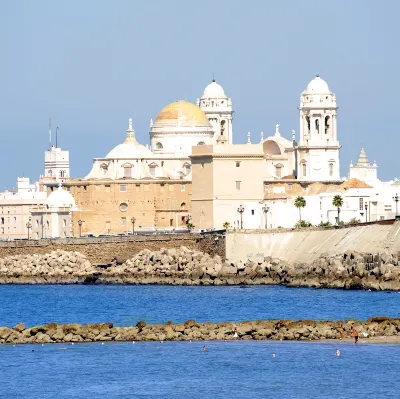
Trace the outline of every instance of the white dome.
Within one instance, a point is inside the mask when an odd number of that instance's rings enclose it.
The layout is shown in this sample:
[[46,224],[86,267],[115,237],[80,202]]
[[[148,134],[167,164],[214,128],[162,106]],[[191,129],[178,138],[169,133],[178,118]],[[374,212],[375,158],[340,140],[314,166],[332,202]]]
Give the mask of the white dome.
[[321,79],[319,75],[317,73],[317,75],[308,85],[306,91],[306,93],[311,94],[331,94],[331,92],[327,83],[325,80]]
[[153,153],[149,149],[144,146],[140,144],[134,139],[128,139],[123,143],[118,145],[114,148],[107,154],[106,158],[117,159],[130,159],[134,158],[135,159],[148,158],[153,157]]
[[75,208],[76,206],[75,201],[73,197],[69,192],[65,190],[60,186],[57,190],[52,192],[48,197],[46,200],[46,204],[50,207],[70,207]]
[[204,98],[228,98],[225,94],[224,90],[221,85],[220,85],[213,80],[205,89],[203,95]]

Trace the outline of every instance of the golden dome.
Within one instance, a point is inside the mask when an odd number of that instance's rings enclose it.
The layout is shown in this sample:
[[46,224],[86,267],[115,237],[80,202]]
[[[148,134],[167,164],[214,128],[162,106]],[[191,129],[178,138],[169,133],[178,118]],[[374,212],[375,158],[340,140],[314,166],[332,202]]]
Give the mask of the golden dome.
[[192,126],[201,127],[199,126],[209,127],[211,126],[209,121],[205,113],[196,105],[186,101],[181,100],[172,103],[163,108],[156,118],[155,123],[165,124],[179,126]]

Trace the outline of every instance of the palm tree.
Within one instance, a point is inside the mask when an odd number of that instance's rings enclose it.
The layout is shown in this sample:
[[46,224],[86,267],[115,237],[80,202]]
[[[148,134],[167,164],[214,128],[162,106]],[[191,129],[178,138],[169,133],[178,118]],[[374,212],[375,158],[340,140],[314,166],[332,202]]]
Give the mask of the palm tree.
[[226,221],[228,222],[224,222],[223,227],[227,230],[228,230],[230,226],[230,222]]
[[333,206],[337,207],[337,222],[339,225],[340,218],[340,209],[343,205],[343,198],[339,195],[335,195],[333,198],[332,202]]
[[301,222],[301,208],[304,208],[306,206],[306,202],[305,198],[301,196],[297,196],[295,200],[294,204],[299,210],[300,224]]

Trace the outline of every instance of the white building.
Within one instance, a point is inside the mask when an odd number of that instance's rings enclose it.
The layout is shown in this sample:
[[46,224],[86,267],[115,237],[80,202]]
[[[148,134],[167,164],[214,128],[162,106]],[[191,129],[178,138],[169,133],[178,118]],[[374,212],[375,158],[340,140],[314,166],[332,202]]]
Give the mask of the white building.
[[311,182],[340,182],[340,173],[339,154],[340,146],[337,134],[337,108],[336,97],[331,91],[327,83],[317,75],[307,86],[306,90],[301,93],[299,110],[300,120],[300,136],[297,143],[295,131],[292,131],[291,140],[283,138],[277,124],[274,135],[262,139],[266,162],[266,180],[270,181],[279,180],[284,177],[298,181]]
[[39,191],[39,183],[30,184],[29,178],[17,178],[17,190],[11,190],[0,193],[0,240],[20,238],[28,238],[28,235],[31,236],[31,207],[44,204],[47,196],[47,193]]
[[56,147],[51,145],[50,149],[45,152],[45,174],[41,178],[41,182],[45,183],[56,182],[63,182],[70,178],[70,170],[69,155],[69,151]]
[[73,196],[67,191],[62,188],[60,184],[57,190],[53,191],[48,197],[43,205],[32,207],[31,212],[32,236],[33,239],[66,237],[73,235],[72,220],[72,212],[77,210]]

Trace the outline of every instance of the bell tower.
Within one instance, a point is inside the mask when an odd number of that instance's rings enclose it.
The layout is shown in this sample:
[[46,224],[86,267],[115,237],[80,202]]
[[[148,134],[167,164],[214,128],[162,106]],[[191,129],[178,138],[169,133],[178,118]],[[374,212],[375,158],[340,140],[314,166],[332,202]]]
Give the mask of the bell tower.
[[232,121],[233,117],[232,100],[226,96],[223,88],[213,79],[211,83],[206,87],[202,96],[197,101],[197,105],[203,110],[210,122],[214,131],[214,137],[213,141],[215,145],[219,136],[223,134],[226,138],[228,144],[232,144]]
[[340,180],[340,176],[339,153],[340,147],[337,135],[337,111],[336,96],[331,92],[327,83],[317,74],[315,78],[309,83],[305,91],[301,93],[299,110],[300,122],[300,138],[297,148],[298,152],[297,167],[297,179],[305,181],[336,181]]

